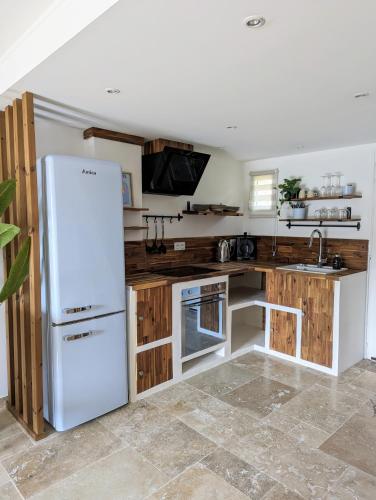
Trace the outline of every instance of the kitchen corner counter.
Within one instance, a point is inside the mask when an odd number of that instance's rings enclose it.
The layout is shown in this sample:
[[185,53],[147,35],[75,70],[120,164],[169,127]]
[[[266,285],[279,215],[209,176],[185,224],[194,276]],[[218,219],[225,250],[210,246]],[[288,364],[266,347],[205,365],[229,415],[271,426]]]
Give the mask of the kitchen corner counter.
[[240,261],[242,262],[233,261],[222,263],[215,262],[207,263],[194,264],[193,267],[204,267],[211,270],[198,275],[179,277],[165,276],[161,273],[148,271],[136,273],[127,276],[126,282],[127,286],[131,286],[135,290],[139,290],[156,287],[170,285],[177,283],[210,277],[227,275],[231,276],[247,272],[263,272],[268,273],[275,272],[304,274],[308,277],[313,277],[318,279],[333,280],[338,280],[342,277],[357,273],[366,271],[366,269],[355,270],[349,269],[326,275],[315,273],[304,272],[288,269],[275,269],[285,264],[273,261],[264,261],[256,260],[254,261]]

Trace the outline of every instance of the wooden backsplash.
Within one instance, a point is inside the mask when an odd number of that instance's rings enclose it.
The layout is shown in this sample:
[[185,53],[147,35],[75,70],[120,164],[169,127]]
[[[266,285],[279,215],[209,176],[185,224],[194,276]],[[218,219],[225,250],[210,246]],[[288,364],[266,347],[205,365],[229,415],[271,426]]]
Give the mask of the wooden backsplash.
[[[218,240],[225,237],[229,239],[233,236],[218,236],[214,237],[201,237],[166,239],[165,244],[167,248],[167,254],[146,254],[144,241],[126,241],[125,246],[125,252],[126,274],[142,271],[208,262],[216,260],[216,249]],[[272,236],[257,236],[257,260],[272,261],[283,263],[313,263],[317,262],[318,246],[318,239],[315,238],[313,248],[308,248],[309,238],[297,237],[277,237],[277,257],[272,257]],[[358,270],[365,270],[368,266],[368,240],[346,239],[325,239],[325,253],[329,258],[329,263],[336,253],[342,256],[345,267]],[[186,251],[174,251],[174,245],[175,241],[186,241]]]

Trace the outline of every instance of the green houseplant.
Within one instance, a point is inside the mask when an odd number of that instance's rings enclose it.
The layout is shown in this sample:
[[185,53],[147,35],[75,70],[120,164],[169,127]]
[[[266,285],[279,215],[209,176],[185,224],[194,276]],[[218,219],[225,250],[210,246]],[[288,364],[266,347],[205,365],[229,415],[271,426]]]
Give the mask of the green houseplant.
[[[29,261],[31,242],[31,238],[27,237],[23,243],[10,269],[7,279],[0,292],[0,304],[8,298],[18,290],[28,275],[29,271]],[[16,180],[10,179],[0,183],[0,217],[2,216],[10,204],[14,196],[16,189]],[[20,228],[14,225],[0,222],[0,248],[4,248],[8,244],[19,234]]]
[[298,198],[300,187],[301,178],[293,178],[291,179],[284,179],[282,183],[278,185],[279,193],[279,204],[277,208],[278,210],[278,214],[279,216],[283,204],[287,202],[291,205],[290,200]]

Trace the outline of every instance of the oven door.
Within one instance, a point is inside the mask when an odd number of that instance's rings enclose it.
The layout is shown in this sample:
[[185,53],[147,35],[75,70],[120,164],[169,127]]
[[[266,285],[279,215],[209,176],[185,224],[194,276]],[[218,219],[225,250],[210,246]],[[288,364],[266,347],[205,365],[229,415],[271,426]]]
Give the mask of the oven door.
[[214,294],[203,297],[185,301],[182,302],[182,358],[190,357],[219,345],[223,343],[226,339],[225,304],[225,294]]

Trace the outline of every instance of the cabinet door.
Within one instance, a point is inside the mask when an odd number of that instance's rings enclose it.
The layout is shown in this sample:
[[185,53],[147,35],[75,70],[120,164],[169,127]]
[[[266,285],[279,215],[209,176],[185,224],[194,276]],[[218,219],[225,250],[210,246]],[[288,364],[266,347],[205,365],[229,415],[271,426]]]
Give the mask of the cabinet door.
[[[291,273],[283,271],[274,271],[273,273],[269,273],[267,277],[266,288],[267,301],[274,304],[282,305],[302,309],[302,298],[304,294],[304,282],[297,273]],[[271,311],[270,334],[270,348],[277,351],[296,357],[296,315],[288,312],[274,310]]]
[[172,291],[171,286],[162,286],[143,290],[137,291],[137,345],[140,346],[172,335]]
[[310,278],[306,279],[306,286],[305,295],[302,308],[304,314],[302,321],[302,343],[301,358],[305,360],[325,366],[332,367],[333,333],[334,282],[332,280],[326,279]]
[[173,378],[172,359],[172,344],[169,343],[137,354],[137,393],[140,393],[153,387],[169,380]]

